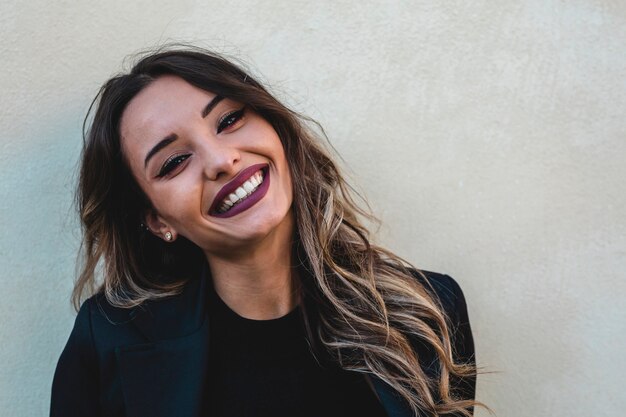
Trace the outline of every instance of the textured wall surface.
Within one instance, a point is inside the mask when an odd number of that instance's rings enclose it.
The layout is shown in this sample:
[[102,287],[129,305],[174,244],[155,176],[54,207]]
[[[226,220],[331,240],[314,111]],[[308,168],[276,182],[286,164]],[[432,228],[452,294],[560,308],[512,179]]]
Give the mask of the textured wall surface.
[[479,378],[478,398],[492,407],[498,416],[620,416],[626,408],[624,389],[626,330],[626,58],[626,3],[618,1],[551,0],[447,2],[415,1],[372,2],[254,1],[127,1],[89,2],[4,0],[0,5],[0,105],[0,416],[21,417],[46,416],[54,366],[72,327],[74,315],[69,304],[79,232],[72,204],[83,117],[101,82],[122,68],[122,58],[141,49],[172,40],[193,42],[242,58],[286,102],[321,121],[354,179],[384,223],[378,233],[380,241],[422,268],[448,273],[457,279],[466,293],[481,366],[489,373]]

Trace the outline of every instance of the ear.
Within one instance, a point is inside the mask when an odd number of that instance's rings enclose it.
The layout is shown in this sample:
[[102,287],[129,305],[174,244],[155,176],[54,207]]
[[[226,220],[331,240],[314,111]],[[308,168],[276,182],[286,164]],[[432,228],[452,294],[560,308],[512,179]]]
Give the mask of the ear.
[[152,234],[166,241],[174,241],[176,233],[173,228],[153,209],[148,209],[144,215],[144,222]]

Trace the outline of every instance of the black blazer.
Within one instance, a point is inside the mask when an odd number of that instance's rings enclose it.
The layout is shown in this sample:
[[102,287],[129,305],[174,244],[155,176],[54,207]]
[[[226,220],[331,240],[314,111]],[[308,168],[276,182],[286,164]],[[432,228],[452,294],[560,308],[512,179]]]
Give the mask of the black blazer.
[[[157,301],[153,301],[132,309],[121,309],[110,306],[101,293],[93,296],[83,303],[76,318],[73,330],[57,364],[52,386],[51,417],[167,417],[198,417],[202,416],[205,393],[205,380],[209,349],[209,321],[206,314],[209,277],[205,267],[199,279],[190,281],[180,295]],[[449,276],[423,270],[436,296],[451,319],[454,345],[458,360],[474,361],[474,346],[464,296],[458,284]],[[405,402],[386,383],[372,375],[366,375],[389,417],[411,417],[412,413]],[[436,368],[435,356],[421,345],[414,344],[422,363],[431,365],[424,368],[428,374],[435,375]],[[465,398],[474,398],[475,379],[453,382],[453,386]]]

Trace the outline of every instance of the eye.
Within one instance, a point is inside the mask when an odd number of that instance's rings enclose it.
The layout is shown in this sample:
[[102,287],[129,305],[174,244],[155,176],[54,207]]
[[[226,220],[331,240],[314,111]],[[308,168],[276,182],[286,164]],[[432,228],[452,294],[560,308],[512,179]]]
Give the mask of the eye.
[[217,130],[218,135],[224,130],[230,127],[236,123],[243,118],[245,110],[245,106],[239,110],[229,113],[220,119]]
[[171,157],[165,162],[157,175],[160,178],[165,176],[175,169],[177,167],[188,158],[192,155],[189,154],[185,154],[181,155],[176,155]]

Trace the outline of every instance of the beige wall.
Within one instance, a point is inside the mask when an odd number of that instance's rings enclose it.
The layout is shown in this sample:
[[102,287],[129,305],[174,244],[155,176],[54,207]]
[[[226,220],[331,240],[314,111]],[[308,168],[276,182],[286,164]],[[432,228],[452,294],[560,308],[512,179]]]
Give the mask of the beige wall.
[[255,1],[156,1],[59,2],[7,0],[0,4],[0,105],[0,341],[0,415],[21,417],[46,416],[53,369],[74,320],[68,301],[79,234],[71,203],[80,143],[80,122],[100,83],[120,69],[123,56],[170,39],[191,41],[244,58],[288,103],[320,120],[384,224],[379,233],[381,241],[422,268],[449,273],[459,281],[467,296],[481,366],[493,373],[480,377],[478,396],[501,416],[620,416],[626,407],[624,385],[626,334],[626,183],[626,3],[615,1],[557,1],[553,0],[446,2],[422,1],[371,2]]

